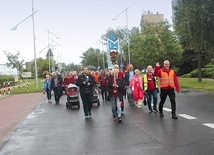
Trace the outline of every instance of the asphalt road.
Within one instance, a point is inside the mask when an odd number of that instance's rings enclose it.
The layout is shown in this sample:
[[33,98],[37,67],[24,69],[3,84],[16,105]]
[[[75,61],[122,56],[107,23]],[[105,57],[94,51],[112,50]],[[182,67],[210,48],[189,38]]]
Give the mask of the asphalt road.
[[16,128],[0,151],[2,155],[48,155],[83,155],[87,154],[96,155],[107,155],[118,154],[129,155],[133,154],[140,155],[200,155],[212,155],[214,151],[214,121],[213,117],[214,109],[214,93],[205,91],[194,91],[184,90],[176,96],[178,120],[172,120],[170,111],[171,109],[168,98],[164,106],[164,118],[160,118],[158,113],[149,113],[148,109],[145,105],[140,109],[136,107],[130,107],[127,102],[122,117],[123,119],[122,124],[112,120],[111,106],[109,102],[102,102],[98,108],[95,103],[92,110],[92,118],[87,120],[84,117],[82,105],[80,109],[75,108],[68,110],[65,108],[66,96],[62,98],[58,106],[53,103],[49,104],[45,98],[41,101],[33,112],[20,123],[16,127]]

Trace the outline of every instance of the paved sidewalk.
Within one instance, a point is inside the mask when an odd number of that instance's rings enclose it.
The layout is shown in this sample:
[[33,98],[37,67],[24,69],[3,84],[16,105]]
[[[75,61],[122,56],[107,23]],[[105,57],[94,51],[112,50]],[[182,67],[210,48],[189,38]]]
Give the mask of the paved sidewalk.
[[0,99],[0,147],[2,147],[2,145],[9,137],[11,133],[15,128],[27,115],[33,111],[33,110],[41,100],[45,97],[47,97],[42,93],[30,93],[28,94],[20,94],[1,96]]

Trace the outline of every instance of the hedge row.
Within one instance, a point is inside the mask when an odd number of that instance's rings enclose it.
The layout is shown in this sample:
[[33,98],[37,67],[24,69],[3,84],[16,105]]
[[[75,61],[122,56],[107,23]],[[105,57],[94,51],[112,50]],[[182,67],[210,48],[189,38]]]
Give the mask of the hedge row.
[[[214,79],[214,68],[202,68],[202,78],[210,78]],[[182,75],[182,77],[187,78],[193,78],[198,77],[198,69],[196,69],[191,72],[187,74]]]
[[15,84],[14,79],[14,78],[15,77],[11,76],[7,75],[9,76],[5,75],[4,76],[0,76],[0,85],[3,86],[4,82],[10,82],[11,85],[14,85]]

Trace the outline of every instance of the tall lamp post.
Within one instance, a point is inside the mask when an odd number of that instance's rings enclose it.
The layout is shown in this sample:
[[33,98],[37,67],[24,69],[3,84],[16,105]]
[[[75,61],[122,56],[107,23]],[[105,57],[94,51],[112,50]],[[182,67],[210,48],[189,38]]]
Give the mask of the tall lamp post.
[[[53,47],[54,46],[62,46],[60,44],[53,40],[52,41],[52,46],[51,44],[52,49],[51,47],[52,51],[52,54],[54,52]],[[52,63],[52,69],[53,71],[55,67],[54,63],[53,59],[54,60],[53,58]],[[55,43],[55,44],[54,45],[54,43]],[[57,55],[57,57],[58,57],[58,56]]]
[[102,39],[101,44],[102,42],[102,48],[103,60],[103,68],[105,71],[105,64],[104,51],[104,44]]
[[115,16],[116,17],[111,20],[116,20],[118,16],[119,16],[123,13],[126,12],[126,19],[127,31],[127,35],[128,49],[128,57],[129,65],[131,63],[130,56],[130,39],[128,25],[128,9],[131,8],[126,6],[126,9],[121,12],[117,15]]
[[47,29],[48,35],[48,49],[49,63],[49,73],[51,73],[51,67],[50,58],[51,54],[50,56],[51,53],[50,50],[50,34],[54,36],[58,39],[59,39],[59,37],[53,33],[48,30]]
[[32,14],[30,15],[20,22],[10,30],[17,30],[18,25],[19,25],[29,18],[32,17],[33,29],[33,37],[34,51],[34,56],[35,70],[35,82],[36,80],[35,84],[36,82],[36,88],[38,88],[38,79],[37,70],[38,68],[37,67],[36,52],[36,47],[35,38],[36,40],[35,36],[35,32],[34,19],[34,15],[38,10],[34,12],[33,1],[33,0],[32,1]]

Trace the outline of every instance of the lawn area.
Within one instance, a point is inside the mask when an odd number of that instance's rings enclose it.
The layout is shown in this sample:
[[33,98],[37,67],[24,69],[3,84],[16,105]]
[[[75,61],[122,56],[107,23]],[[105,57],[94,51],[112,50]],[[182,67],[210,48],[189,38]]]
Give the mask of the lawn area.
[[200,89],[214,91],[214,79],[202,79],[202,82],[198,82],[198,79],[196,78],[183,78],[179,77],[180,87],[187,88]]
[[[16,83],[16,85],[11,87],[11,94],[18,94],[29,93],[42,92],[43,90],[43,85],[44,79],[38,79],[38,88],[36,88],[35,80],[34,79],[31,79],[27,80],[23,80],[25,81],[21,80],[19,85],[19,82]],[[6,92],[7,94],[7,90],[6,88]],[[19,87],[20,84],[20,89]]]

